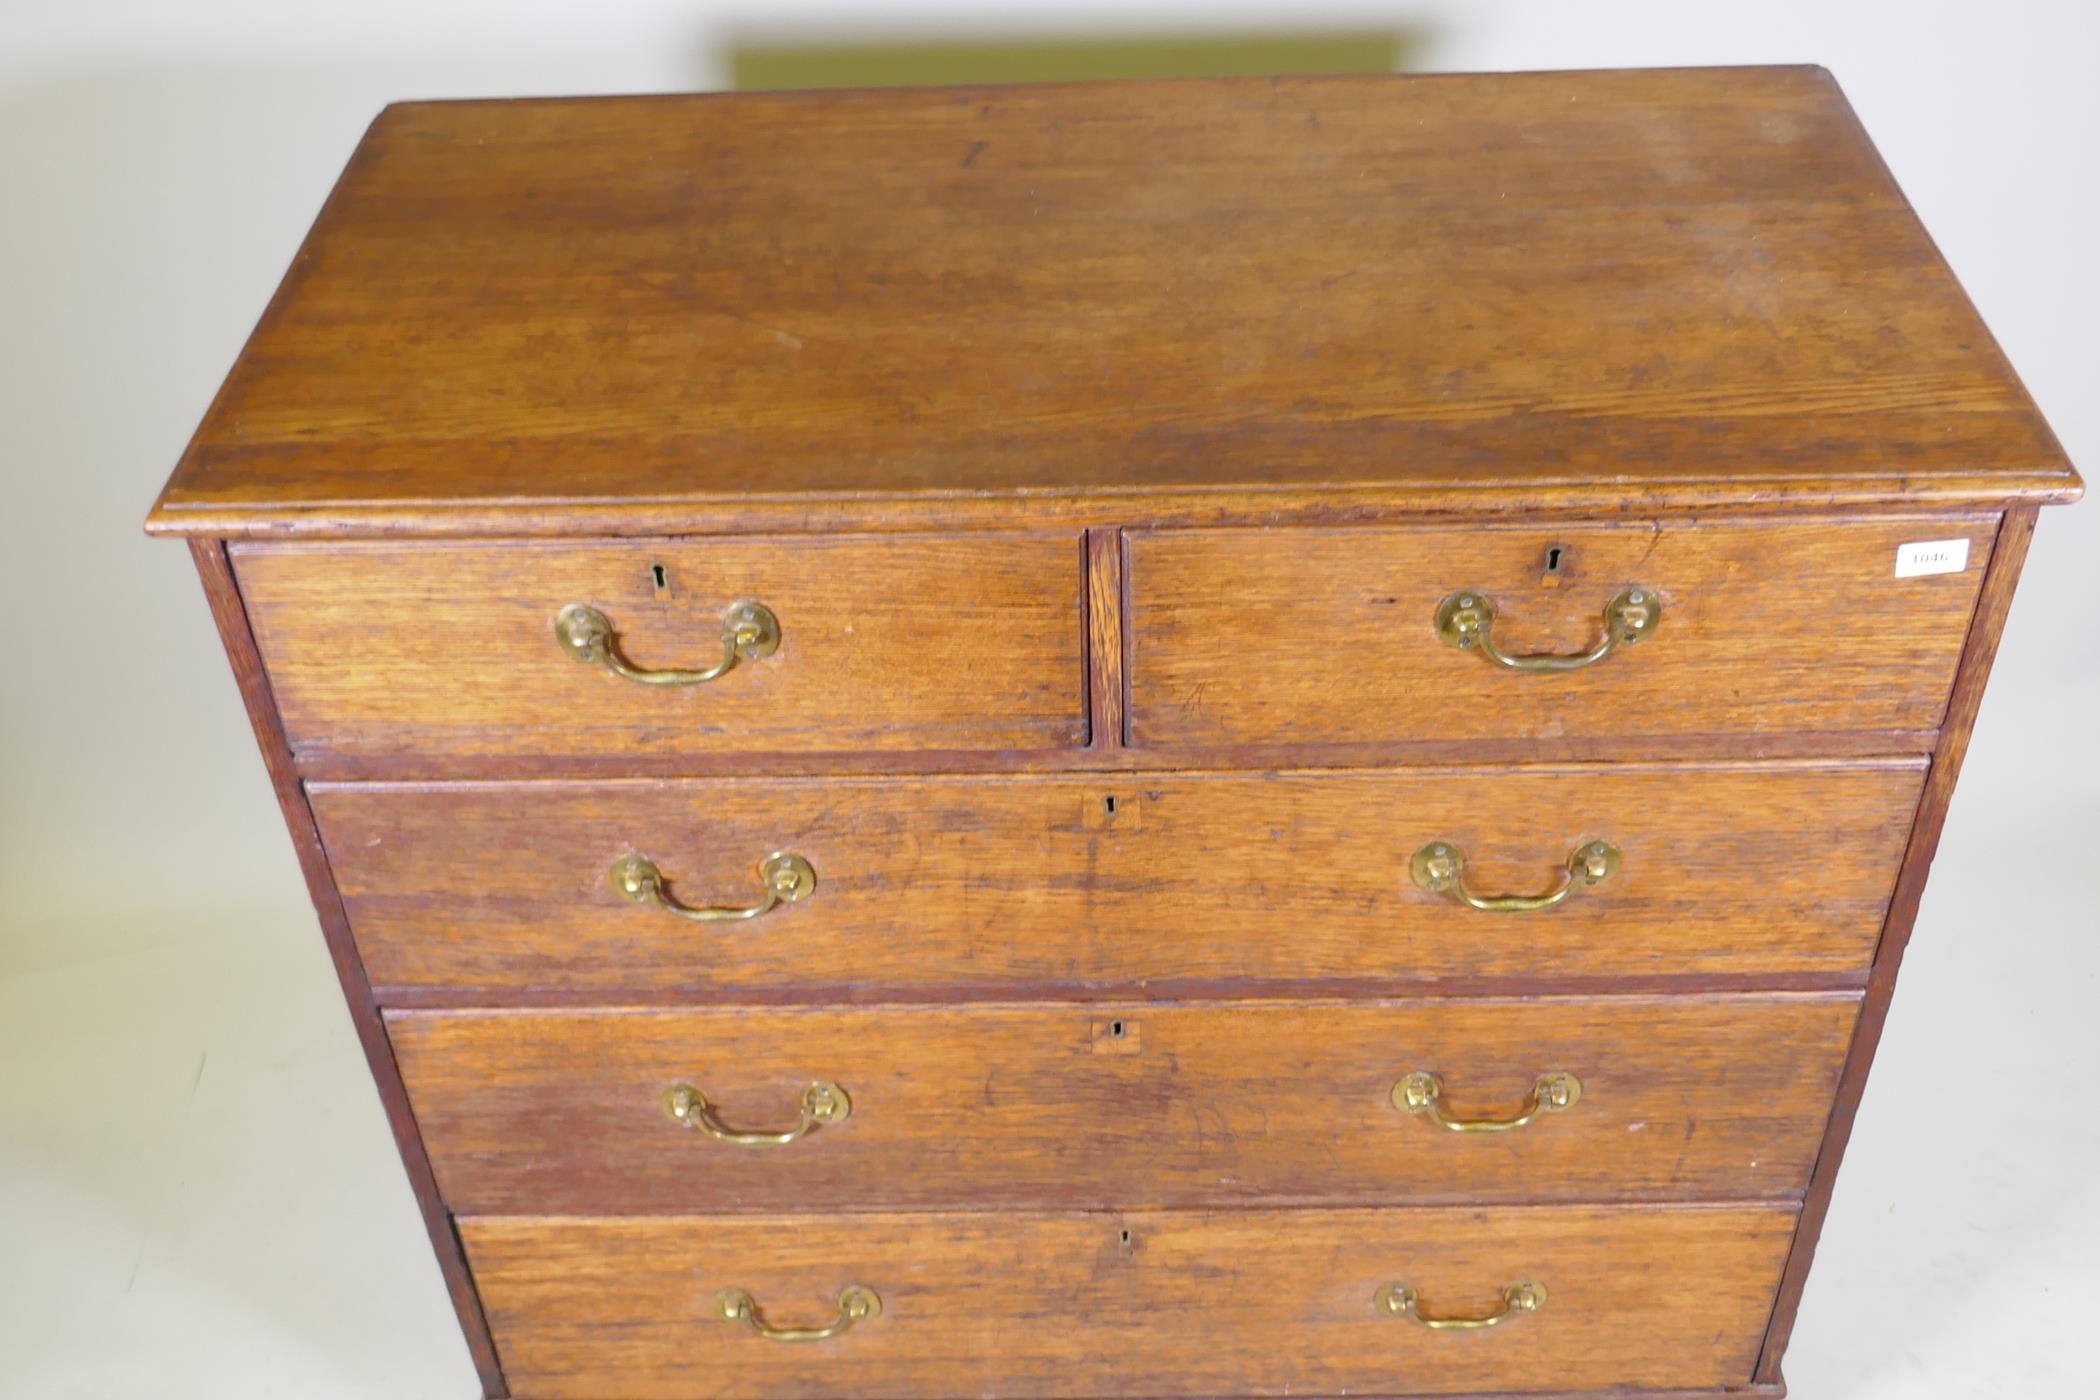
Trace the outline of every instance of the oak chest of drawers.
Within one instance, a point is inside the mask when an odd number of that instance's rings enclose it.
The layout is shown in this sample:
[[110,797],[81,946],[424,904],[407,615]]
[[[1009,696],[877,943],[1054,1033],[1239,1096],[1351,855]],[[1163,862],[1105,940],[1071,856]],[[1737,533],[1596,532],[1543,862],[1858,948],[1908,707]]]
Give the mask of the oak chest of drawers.
[[189,537],[474,1359],[490,1396],[630,1398],[1769,1393],[2036,510],[2080,484],[1824,72],[1753,69],[403,105],[374,123],[155,510],[150,529]]

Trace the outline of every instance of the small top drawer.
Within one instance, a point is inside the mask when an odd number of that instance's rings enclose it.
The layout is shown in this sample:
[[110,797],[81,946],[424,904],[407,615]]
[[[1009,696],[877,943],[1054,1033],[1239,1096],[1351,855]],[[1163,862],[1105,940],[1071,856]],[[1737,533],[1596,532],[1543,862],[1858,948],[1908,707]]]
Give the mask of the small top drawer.
[[1535,524],[1297,530],[1200,530],[1133,533],[1129,538],[1130,737],[1137,746],[1575,738],[1929,729],[1940,724],[1997,525],[1996,515],[1922,519],[1800,520],[1746,523]]
[[241,546],[232,551],[240,587],[294,753],[301,761],[397,759],[631,758],[857,750],[1050,749],[1085,741],[1081,547],[1077,536],[986,535],[970,537],[818,537],[431,545]]

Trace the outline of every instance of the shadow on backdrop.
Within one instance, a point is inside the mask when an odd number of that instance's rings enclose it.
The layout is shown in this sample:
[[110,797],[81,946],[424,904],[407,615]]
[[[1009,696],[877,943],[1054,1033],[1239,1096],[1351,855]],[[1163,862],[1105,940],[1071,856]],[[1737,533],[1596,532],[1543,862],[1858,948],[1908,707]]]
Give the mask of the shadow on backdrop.
[[809,44],[754,38],[728,41],[721,56],[727,87],[740,90],[991,84],[1106,79],[1385,73],[1405,70],[1424,45],[1421,32],[1340,31],[1309,34],[1256,34],[899,43],[878,40]]

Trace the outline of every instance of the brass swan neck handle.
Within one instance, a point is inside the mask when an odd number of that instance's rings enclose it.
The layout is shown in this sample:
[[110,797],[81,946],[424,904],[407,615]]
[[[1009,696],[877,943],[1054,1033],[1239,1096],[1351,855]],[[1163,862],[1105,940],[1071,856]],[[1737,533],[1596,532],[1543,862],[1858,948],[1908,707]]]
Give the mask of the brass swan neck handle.
[[599,609],[580,602],[565,606],[557,616],[554,629],[557,642],[565,652],[578,662],[603,666],[613,674],[641,684],[670,687],[690,686],[714,681],[730,671],[740,661],[759,660],[774,653],[780,642],[780,627],[774,614],[761,603],[746,600],[732,605],[722,617],[722,653],[716,664],[700,669],[650,669],[633,666],[620,651],[611,620]]
[[1478,1330],[1500,1325],[1516,1317],[1538,1311],[1547,1301],[1547,1290],[1543,1284],[1529,1280],[1517,1280],[1500,1290],[1500,1308],[1477,1316],[1425,1316],[1419,1309],[1419,1294],[1411,1284],[1397,1281],[1380,1286],[1375,1295],[1376,1306],[1387,1315],[1402,1316],[1433,1330]]
[[1488,912],[1535,912],[1557,907],[1577,892],[1598,886],[1618,873],[1624,854],[1610,841],[1597,840],[1576,847],[1568,856],[1562,876],[1554,888],[1540,895],[1482,895],[1469,890],[1464,881],[1465,857],[1462,849],[1450,841],[1434,841],[1423,847],[1412,857],[1411,870],[1416,883],[1425,890],[1446,895],[1470,908]]
[[695,922],[733,922],[755,918],[782,904],[800,900],[813,891],[817,876],[807,859],[790,852],[778,852],[766,857],[758,866],[763,896],[753,904],[732,906],[692,906],[681,903],[665,892],[661,868],[645,857],[632,853],[616,861],[610,869],[610,880],[615,889],[628,900]]
[[1658,628],[1662,617],[1661,600],[1653,589],[1635,585],[1620,592],[1603,609],[1603,637],[1586,652],[1570,655],[1514,655],[1500,650],[1492,635],[1496,610],[1483,591],[1466,589],[1449,595],[1438,608],[1434,620],[1435,630],[1443,644],[1464,651],[1471,651],[1497,666],[1510,670],[1538,673],[1555,673],[1580,670],[1602,661],[1615,650],[1638,644]]
[[719,1320],[744,1323],[756,1334],[770,1341],[786,1343],[816,1342],[837,1336],[858,1322],[878,1317],[882,1309],[880,1297],[872,1288],[856,1284],[845,1287],[838,1296],[836,1318],[828,1324],[812,1327],[780,1326],[767,1321],[753,1296],[744,1289],[733,1287],[722,1289],[714,1299],[715,1315]]
[[1389,1095],[1393,1106],[1404,1112],[1424,1116],[1445,1129],[1461,1133],[1495,1133],[1512,1131],[1528,1126],[1542,1115],[1567,1110],[1579,1101],[1584,1090],[1580,1078],[1564,1070],[1541,1075],[1534,1084],[1528,1103],[1513,1117],[1497,1119],[1471,1119],[1448,1117],[1441,1103],[1443,1088],[1441,1079],[1432,1072],[1416,1070],[1395,1083]]
[[676,1122],[699,1131],[720,1142],[752,1149],[790,1144],[825,1125],[843,1122],[851,1115],[851,1099],[837,1083],[821,1080],[810,1083],[803,1093],[797,1124],[781,1129],[740,1130],[729,1127],[716,1115],[715,1106],[703,1091],[689,1084],[676,1084],[665,1092],[661,1101],[666,1115]]

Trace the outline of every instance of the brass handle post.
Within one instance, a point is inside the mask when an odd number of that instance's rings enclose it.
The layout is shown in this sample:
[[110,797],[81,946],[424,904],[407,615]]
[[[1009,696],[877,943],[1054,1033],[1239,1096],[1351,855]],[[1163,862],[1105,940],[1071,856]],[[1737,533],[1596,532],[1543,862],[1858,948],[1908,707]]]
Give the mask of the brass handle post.
[[1579,890],[1593,888],[1616,874],[1624,857],[1619,848],[1609,841],[1596,840],[1577,847],[1569,855],[1562,877],[1556,887],[1540,895],[1481,895],[1468,890],[1464,881],[1465,856],[1461,848],[1448,841],[1434,841],[1416,852],[1410,865],[1416,883],[1429,892],[1444,894],[1473,909],[1489,912],[1532,912],[1555,908]]
[[763,896],[753,904],[737,906],[687,906],[665,893],[661,871],[655,863],[639,855],[630,854],[613,863],[610,873],[611,884],[627,899],[696,922],[732,922],[754,918],[785,902],[794,902],[810,894],[816,882],[815,872],[806,858],[784,851],[767,856],[758,867]]
[[723,1289],[714,1297],[715,1315],[719,1320],[745,1323],[758,1335],[770,1341],[792,1343],[821,1341],[839,1335],[855,1323],[879,1316],[882,1309],[880,1297],[872,1288],[856,1284],[845,1287],[837,1297],[837,1318],[828,1324],[814,1327],[791,1327],[775,1325],[766,1320],[752,1295],[744,1289],[733,1287]]
[[757,1148],[779,1146],[796,1141],[822,1126],[844,1122],[851,1113],[851,1099],[838,1084],[822,1080],[810,1083],[804,1091],[797,1123],[791,1127],[778,1129],[740,1130],[729,1127],[716,1116],[715,1108],[703,1091],[689,1084],[673,1085],[662,1097],[663,1112],[674,1121],[703,1132],[717,1141],[741,1147]]
[[1441,603],[1433,621],[1439,637],[1447,646],[1476,653],[1501,668],[1533,673],[1557,673],[1582,669],[1600,662],[1617,649],[1635,645],[1657,630],[1662,616],[1661,601],[1653,589],[1637,586],[1623,590],[1606,605],[1603,614],[1603,636],[1589,651],[1573,655],[1513,655],[1500,650],[1493,638],[1494,607],[1483,591],[1465,589],[1452,594]]
[[1539,1310],[1548,1299],[1544,1284],[1528,1280],[1518,1280],[1501,1289],[1499,1309],[1477,1316],[1426,1316],[1420,1311],[1417,1289],[1404,1282],[1393,1282],[1380,1286],[1375,1295],[1376,1306],[1387,1315],[1402,1316],[1433,1330],[1476,1330],[1494,1327],[1519,1316]]
[[722,655],[715,665],[696,670],[639,668],[627,661],[616,643],[614,628],[606,614],[588,604],[574,603],[562,608],[555,621],[555,635],[562,650],[581,663],[603,666],[613,674],[642,684],[675,687],[711,682],[732,670],[739,660],[756,660],[771,655],[779,646],[780,630],[774,614],[761,603],[746,601],[733,604],[723,616]]
[[1556,1071],[1540,1076],[1534,1085],[1529,1102],[1514,1117],[1499,1119],[1464,1119],[1447,1116],[1441,1102],[1443,1087],[1438,1075],[1418,1069],[1394,1084],[1389,1097],[1395,1108],[1407,1113],[1424,1116],[1449,1131],[1464,1133],[1495,1133],[1511,1131],[1527,1126],[1543,1114],[1563,1111],[1578,1102],[1584,1089],[1578,1076],[1565,1071]]

